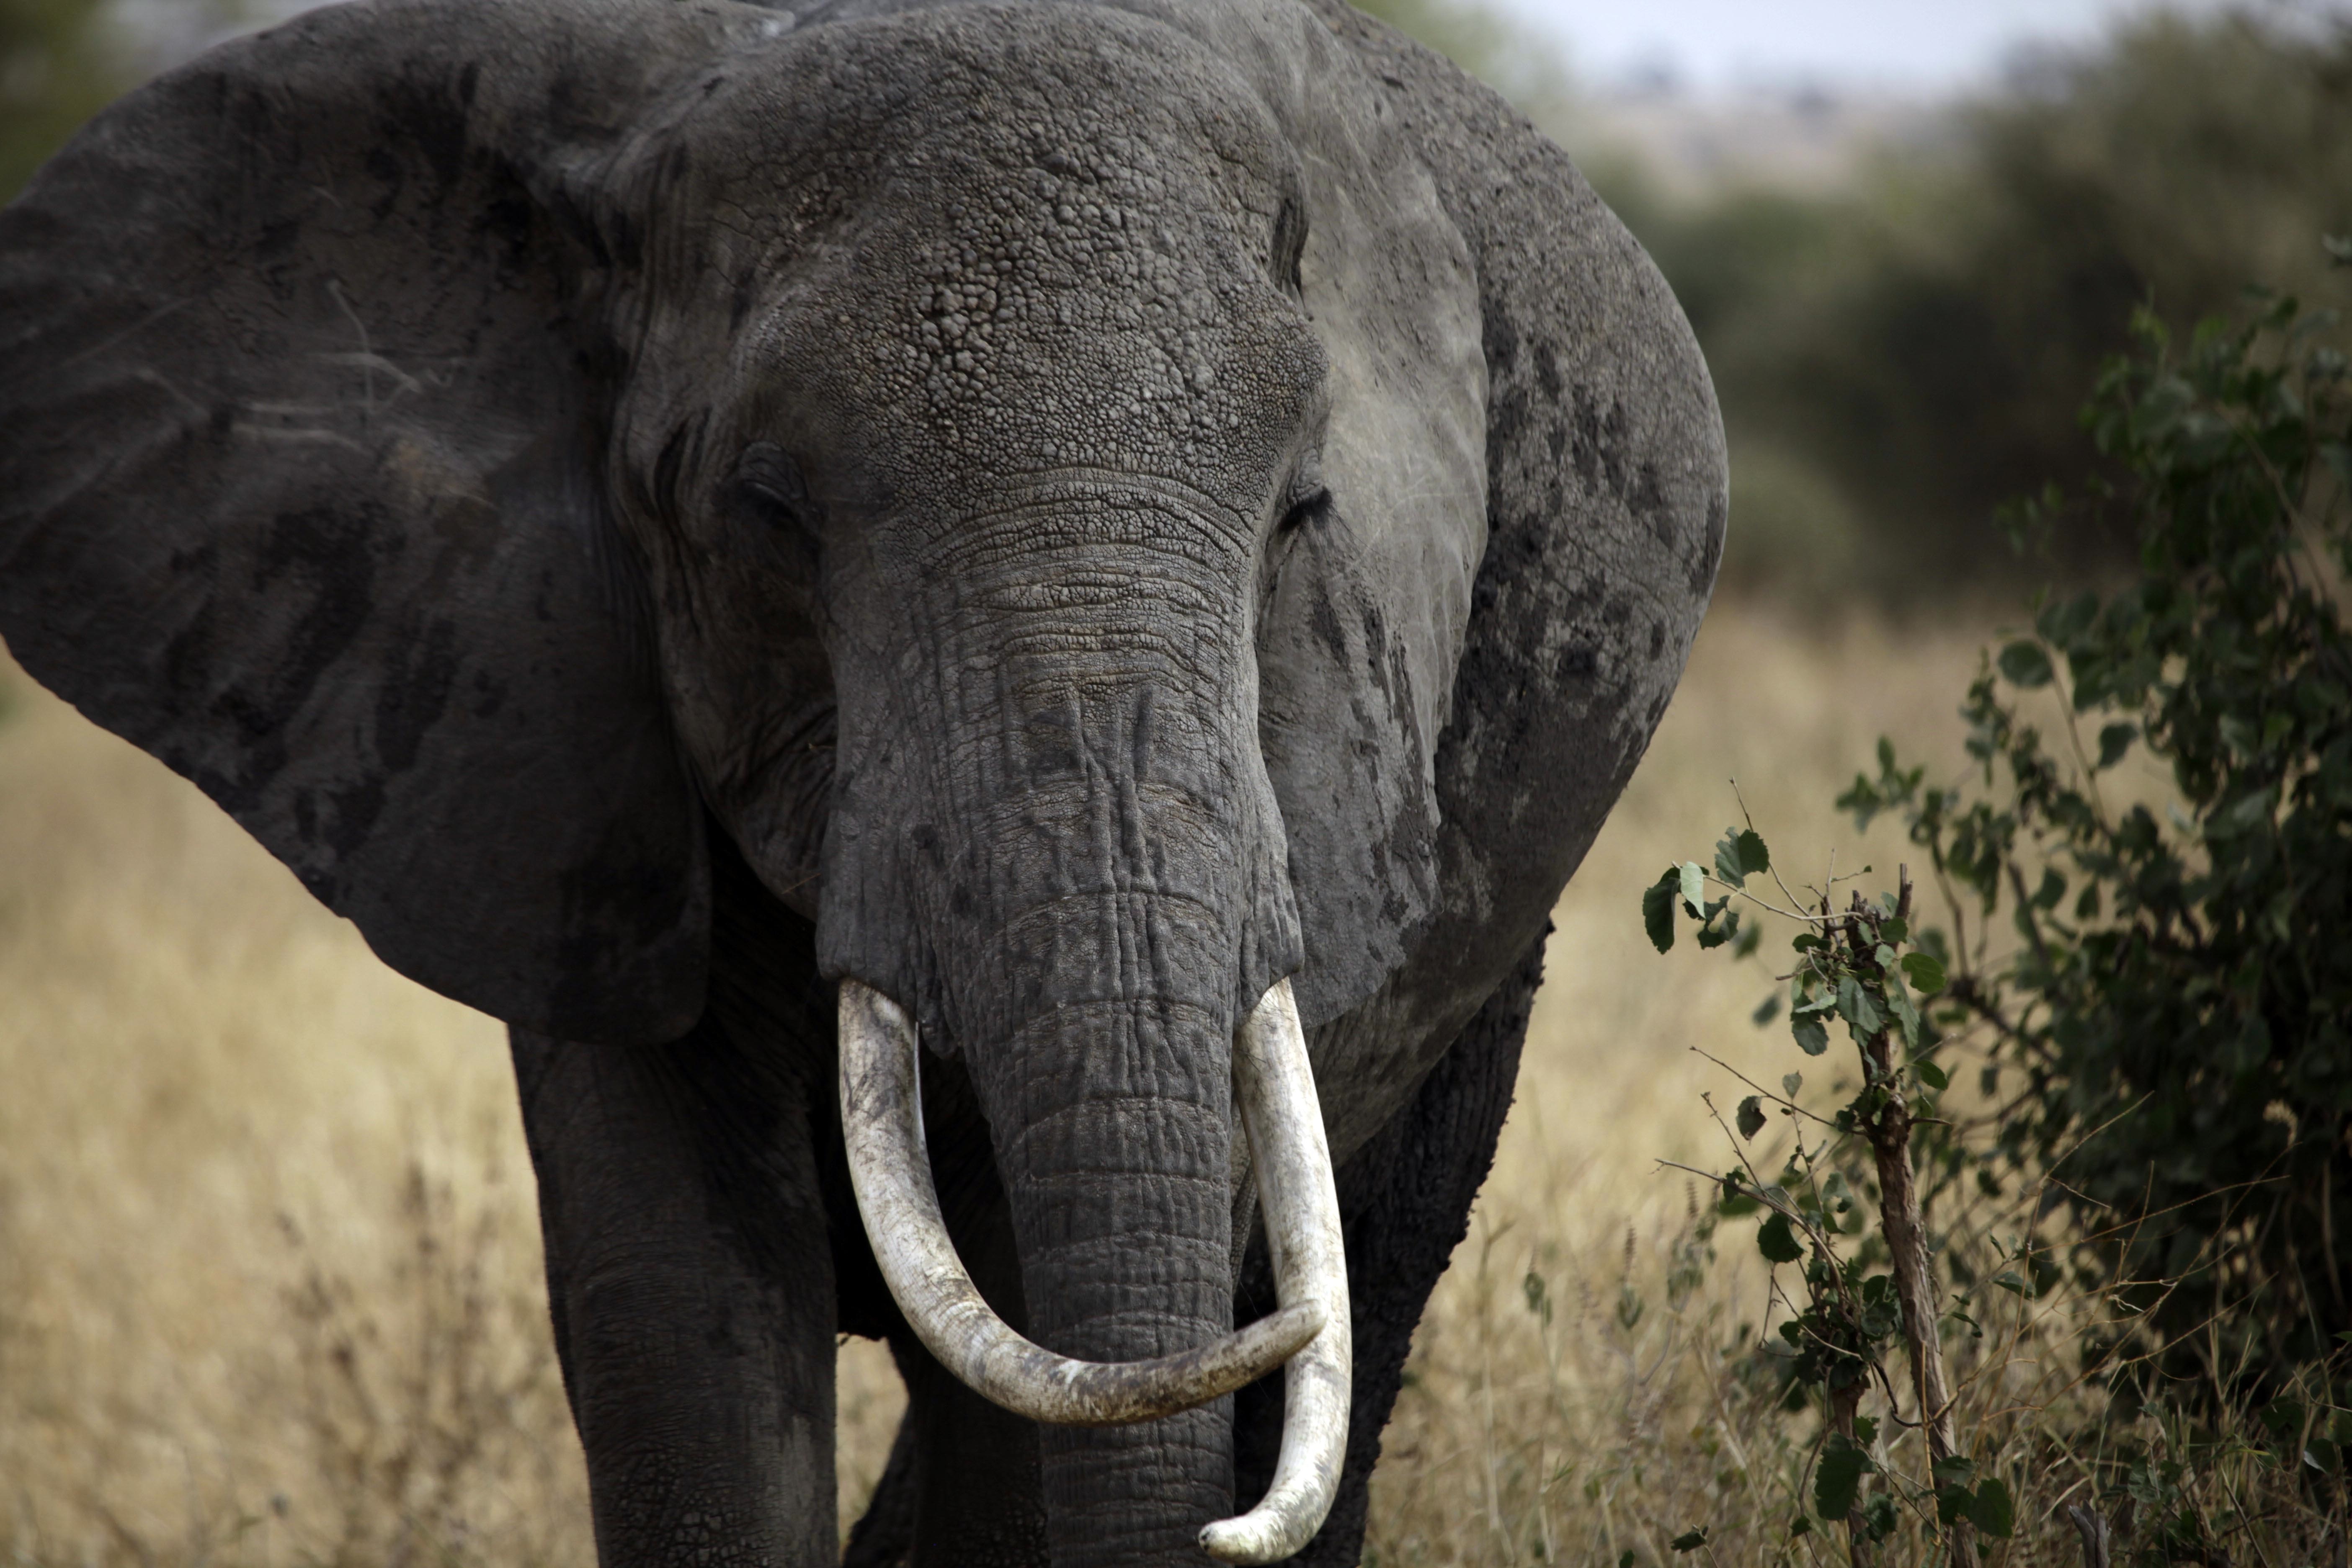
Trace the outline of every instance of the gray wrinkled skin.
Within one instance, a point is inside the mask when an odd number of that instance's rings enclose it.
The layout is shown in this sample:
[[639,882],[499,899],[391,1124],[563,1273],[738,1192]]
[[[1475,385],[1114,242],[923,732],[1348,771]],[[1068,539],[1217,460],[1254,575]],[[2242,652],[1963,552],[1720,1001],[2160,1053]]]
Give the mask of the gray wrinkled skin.
[[1193,1531],[1262,1488],[1263,1399],[1118,1429],[1031,1428],[946,1380],[883,1295],[846,1192],[833,1100],[832,982],[853,975],[902,1003],[923,1028],[929,1141],[950,1227],[990,1303],[1041,1345],[1092,1361],[1170,1354],[1228,1331],[1263,1251],[1234,1177],[1232,1030],[1275,979],[1295,976],[1355,1257],[1357,1429],[1334,1518],[1300,1561],[1352,1561],[1368,1472],[1412,1326],[1493,1147],[1547,913],[1646,744],[1680,671],[1719,560],[1726,507],[1720,425],[1696,345],[1657,273],[1555,148],[1451,67],[1332,0],[755,6],[714,0],[385,0],[330,9],[217,51],[101,115],[0,218],[0,634],[30,673],[199,784],[405,974],[510,1022],[548,1242],[551,1309],[608,1564],[831,1561],[832,1335],[890,1337],[913,1405],[854,1563],[1192,1563]]

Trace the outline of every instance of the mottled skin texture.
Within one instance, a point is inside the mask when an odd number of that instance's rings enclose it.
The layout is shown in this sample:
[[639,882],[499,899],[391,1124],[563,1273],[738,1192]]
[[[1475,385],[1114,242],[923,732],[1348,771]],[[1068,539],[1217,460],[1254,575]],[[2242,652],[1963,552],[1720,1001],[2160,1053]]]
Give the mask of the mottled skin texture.
[[1339,1172],[1359,1340],[1347,1481],[1307,1560],[1355,1559],[1370,1468],[1415,1321],[1462,1229],[1507,1103],[1549,910],[1643,748],[1677,677],[1721,553],[1724,454],[1704,367],[1662,280],[1555,148],[1449,66],[1330,0],[915,5],[850,0],[789,14],[718,0],[400,0],[331,10],[213,55],[102,116],[0,219],[0,631],[31,673],[201,784],[405,973],[508,1020],[541,1200],[552,1312],[608,1564],[831,1560],[833,1335],[887,1336],[910,1386],[908,1420],[851,1561],[971,1564],[1195,1563],[1194,1531],[1264,1489],[1281,1415],[1275,1379],[1198,1413],[1117,1431],[1036,1430],[955,1385],[913,1341],[881,1286],[849,1196],[834,1108],[833,982],[853,974],[902,1002],[922,1024],[928,1132],[950,1230],[990,1300],[1053,1350],[1114,1360],[1194,1345],[1271,1304],[1228,1097],[1232,1027],[1275,978],[1294,974]]

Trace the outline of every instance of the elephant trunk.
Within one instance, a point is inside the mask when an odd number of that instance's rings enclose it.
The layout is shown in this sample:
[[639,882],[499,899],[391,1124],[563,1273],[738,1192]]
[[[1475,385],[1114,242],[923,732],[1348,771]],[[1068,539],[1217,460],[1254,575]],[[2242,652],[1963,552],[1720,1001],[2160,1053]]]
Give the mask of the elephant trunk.
[[[963,527],[925,530],[911,573],[883,553],[840,570],[887,572],[919,634],[893,654],[835,649],[842,732],[819,937],[828,972],[866,984],[919,1015],[934,1047],[962,1053],[989,1129],[1021,1261],[1030,1336],[1046,1355],[1115,1365],[1200,1352],[1232,1335],[1234,1032],[1302,957],[1281,823],[1258,752],[1246,532],[1223,519],[1171,511],[1164,493],[1088,490],[1082,494],[1005,497]],[[1052,1559],[1069,1564],[1197,1563],[1202,1527],[1232,1512],[1231,1412],[1222,1403],[1127,1426],[1046,1426],[1040,1439]],[[1323,1299],[1271,1331],[1290,1342],[1328,1329],[1334,1301]],[[1224,1542],[1237,1561],[1262,1558],[1265,1544]]]
[[1108,1426],[1177,1414],[1224,1394],[1289,1360],[1284,1434],[1276,1473],[1266,1494],[1245,1517],[1214,1521],[1200,1531],[1200,1545],[1222,1561],[1262,1564],[1293,1555],[1318,1528],[1334,1497],[1345,1446],[1351,1373],[1349,1289],[1333,1177],[1307,1047],[1287,979],[1270,988],[1235,1036],[1234,1090],[1249,1137],[1282,1306],[1268,1317],[1210,1344],[1139,1362],[1094,1363],[1055,1355],[1014,1332],[978,1294],[945,1231],[923,1146],[916,1033],[899,1007],[853,979],[842,984],[842,1118],[857,1201],[884,1275],[926,1346],[961,1380],[998,1404],[1048,1425]]
[[[995,1135],[1035,1339],[1052,1350],[1093,1361],[1132,1362],[1216,1342],[1232,1331],[1231,1005],[1199,987],[1180,988],[1162,975],[1151,990],[1073,1001],[1023,1023],[1005,1043],[1013,1104]],[[1162,1564],[1191,1556],[1200,1526],[1233,1511],[1231,1405],[1222,1401],[1152,1422],[1097,1431],[1047,1426],[1040,1436],[1051,1549],[1055,1563]],[[1131,953],[1151,952],[1154,936],[1139,929],[1158,910],[1110,930]]]
[[1297,1291],[1294,1303],[1211,1345],[1142,1362],[1101,1363],[1056,1355],[1027,1340],[1001,1319],[975,1287],[945,1228],[925,1146],[919,1092],[919,1047],[911,1022],[896,1004],[856,980],[841,986],[841,1115],[851,1176],[864,1224],[887,1283],[933,1357],[970,1387],[1015,1413],[1049,1425],[1108,1426],[1170,1415],[1198,1406],[1264,1375],[1309,1343],[1330,1321],[1322,1293]]

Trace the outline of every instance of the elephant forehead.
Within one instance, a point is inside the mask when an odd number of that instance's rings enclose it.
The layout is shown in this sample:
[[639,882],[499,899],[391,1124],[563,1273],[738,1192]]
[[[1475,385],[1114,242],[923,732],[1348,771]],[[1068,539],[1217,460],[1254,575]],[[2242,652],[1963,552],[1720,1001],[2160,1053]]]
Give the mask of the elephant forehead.
[[1261,500],[1266,475],[1315,404],[1328,356],[1298,312],[1232,239],[1191,214],[1179,222],[1100,189],[951,203],[944,223],[920,227],[892,221],[802,277],[748,351],[747,373],[780,374],[839,426],[840,443],[910,484],[939,457],[971,458],[993,471],[1030,472],[1086,466],[1181,479],[1221,491],[1235,481]]
[[[1197,43],[1155,23],[1109,11],[959,7],[810,35],[826,46],[745,90],[764,110],[757,158],[737,158],[692,199],[711,219],[706,277],[734,293],[731,353],[739,374],[814,408],[831,445],[891,474],[898,493],[943,457],[1027,470],[1087,464],[1179,476],[1212,464],[1244,475],[1255,494],[1316,397],[1326,357],[1297,308],[1276,286],[1298,241],[1296,157],[1253,92]],[[798,93],[814,78],[842,102],[818,115]]]
[[1277,217],[1301,184],[1297,156],[1272,113],[1237,72],[1203,44],[1158,22],[1094,6],[965,5],[807,29],[710,78],[672,126],[641,141],[631,171],[652,205],[705,219],[686,259],[769,270],[837,246],[886,247],[909,234],[950,241],[946,255],[973,267],[1009,235],[1036,236],[1035,258],[1058,260],[1068,277],[1088,275],[1088,258],[1152,243],[1167,228],[1189,254],[1211,236],[1263,267]]
[[1121,163],[1149,164],[1165,154],[1159,142],[1171,127],[1244,173],[1266,177],[1290,156],[1275,121],[1215,47],[1160,20],[1091,4],[944,5],[836,25],[805,27],[710,78],[681,124],[713,148],[768,156],[801,153],[822,142],[835,156],[862,152],[885,167],[913,154],[960,153],[1023,169],[1058,150],[1081,172],[1107,173]]

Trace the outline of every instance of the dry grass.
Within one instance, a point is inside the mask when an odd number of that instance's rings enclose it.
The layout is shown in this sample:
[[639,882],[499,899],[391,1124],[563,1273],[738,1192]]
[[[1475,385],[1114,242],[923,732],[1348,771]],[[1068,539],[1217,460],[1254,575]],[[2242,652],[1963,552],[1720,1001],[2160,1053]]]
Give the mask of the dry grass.
[[1718,828],[1738,819],[1731,777],[1784,865],[1818,868],[1833,847],[1849,869],[1873,856],[1891,872],[1901,846],[1900,826],[1882,822],[1866,839],[1827,808],[1886,733],[1915,756],[1959,756],[1957,700],[1974,663],[1978,629],[1858,623],[1832,637],[1800,634],[1770,614],[1729,605],[1709,616],[1682,687],[1638,773],[1559,909],[1513,1112],[1465,1242],[1431,1303],[1377,1477],[1369,1560],[1383,1564],[1501,1564],[1532,1561],[1674,1563],[1671,1539],[1706,1523],[1724,1563],[1765,1560],[1761,1541],[1723,1542],[1723,1519],[1798,1511],[1771,1451],[1780,1424],[1737,1395],[1724,1347],[1764,1314],[1764,1269],[1742,1233],[1712,1267],[1698,1221],[1706,1195],[1662,1159],[1719,1170],[1729,1156],[1699,1097],[1747,1092],[1698,1049],[1764,1082],[1801,1063],[1783,1029],[1757,1032],[1746,1018],[1769,985],[1757,967],[1652,951],[1641,930],[1637,895],[1669,861],[1705,856]]
[[[194,790],[0,667],[12,713],[0,725],[0,1545],[18,1564],[576,1563],[588,1560],[583,1482],[545,1333],[531,1190],[498,1026],[394,977]],[[1784,1071],[1785,1037],[1745,1026],[1760,985],[1728,964],[1652,954],[1640,932],[1635,895],[1666,860],[1697,853],[1734,810],[1725,778],[1735,773],[1784,861],[1842,848],[1894,858],[1892,834],[1862,845],[1825,805],[1886,731],[1927,755],[1956,755],[1953,707],[1973,661],[1973,633],[1862,626],[1824,640],[1736,605],[1717,610],[1647,763],[1562,905],[1517,1105],[1468,1241],[1432,1307],[1376,1487],[1372,1554],[1384,1564],[1671,1559],[1665,1538],[1691,1524],[1779,1509],[1776,1427],[1719,1373],[1723,1343],[1761,1306],[1761,1277],[1733,1258],[1699,1275],[1685,1180],[1656,1172],[1658,1157],[1721,1163],[1696,1095],[1727,1080],[1689,1049],[1702,1045],[1754,1073]],[[870,1488],[896,1419],[896,1379],[873,1346],[844,1350],[842,1472],[845,1508]]]

